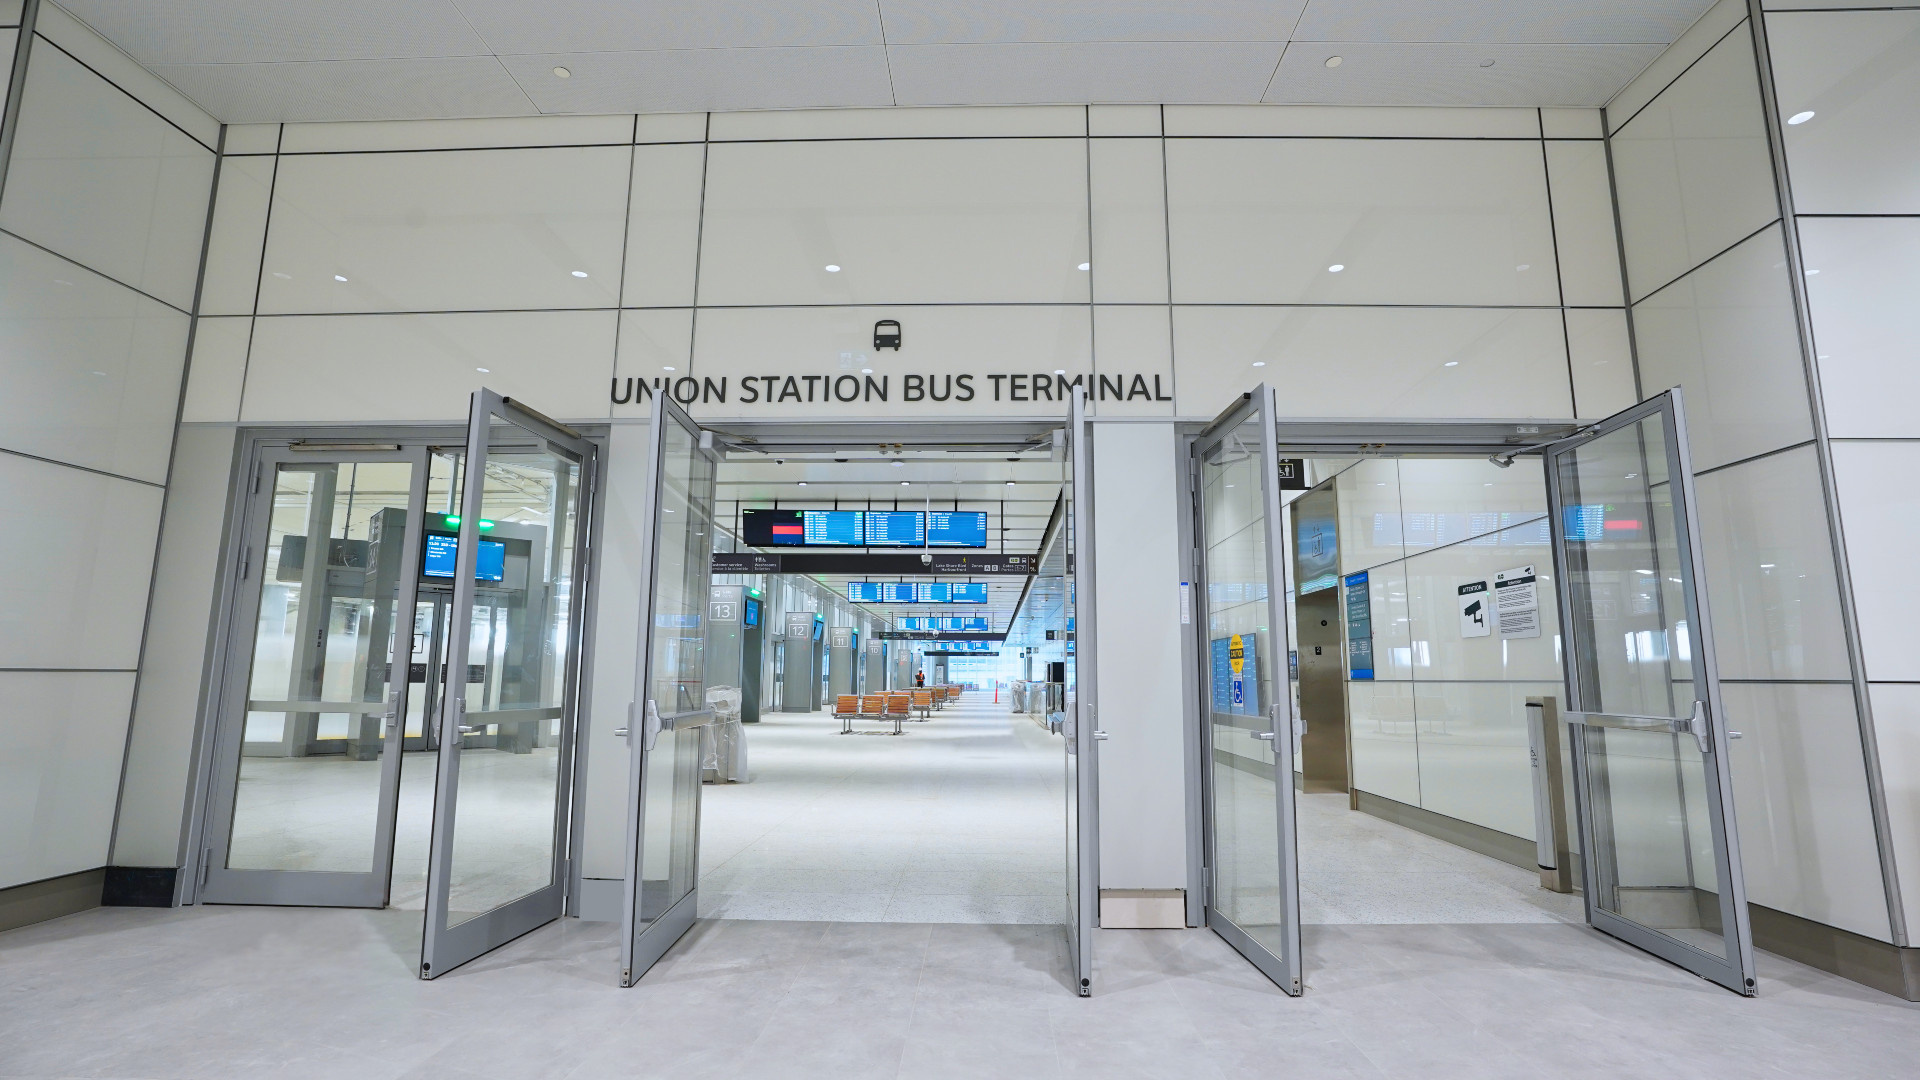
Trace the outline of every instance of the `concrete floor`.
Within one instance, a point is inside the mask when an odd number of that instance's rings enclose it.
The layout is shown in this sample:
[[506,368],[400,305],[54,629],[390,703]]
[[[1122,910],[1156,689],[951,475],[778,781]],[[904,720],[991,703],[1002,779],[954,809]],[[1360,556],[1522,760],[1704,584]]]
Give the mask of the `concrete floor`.
[[1307,928],[1307,994],[1288,1000],[1209,931],[1098,931],[1095,997],[1080,1000],[1062,986],[1059,938],[1050,927],[748,921],[702,922],[634,989],[618,988],[612,926],[565,921],[547,926],[430,984],[412,977],[419,916],[400,912],[206,908],[179,911],[103,909],[0,935],[0,1077],[449,1079],[594,1080],[604,1077],[898,1078],[1432,1078],[1567,1077],[1885,1078],[1910,1075],[1920,1055],[1920,1008],[1785,961],[1762,957],[1760,997],[1745,1000],[1582,927],[1561,924],[1320,926]]

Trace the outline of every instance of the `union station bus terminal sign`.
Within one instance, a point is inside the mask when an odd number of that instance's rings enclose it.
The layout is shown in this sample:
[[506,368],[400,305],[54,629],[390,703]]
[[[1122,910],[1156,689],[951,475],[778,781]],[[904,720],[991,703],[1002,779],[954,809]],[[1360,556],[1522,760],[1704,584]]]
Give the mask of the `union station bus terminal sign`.
[[1041,373],[1011,373],[909,374],[868,375],[754,375],[719,379],[694,377],[612,378],[611,399],[614,405],[642,404],[657,393],[668,393],[680,405],[707,404],[776,405],[813,403],[822,404],[862,402],[938,403],[1067,401],[1073,387],[1083,387],[1092,401],[1172,401],[1159,374],[1120,373],[1094,376]]

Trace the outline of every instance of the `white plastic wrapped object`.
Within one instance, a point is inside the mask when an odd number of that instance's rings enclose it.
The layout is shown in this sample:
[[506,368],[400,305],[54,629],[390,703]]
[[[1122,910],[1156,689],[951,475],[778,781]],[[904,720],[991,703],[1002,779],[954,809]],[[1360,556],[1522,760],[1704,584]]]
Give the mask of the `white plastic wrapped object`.
[[719,686],[709,688],[706,693],[706,703],[714,712],[714,719],[701,728],[701,741],[703,780],[710,782],[744,782],[747,778],[747,756],[743,725],[740,718],[742,692],[738,687]]

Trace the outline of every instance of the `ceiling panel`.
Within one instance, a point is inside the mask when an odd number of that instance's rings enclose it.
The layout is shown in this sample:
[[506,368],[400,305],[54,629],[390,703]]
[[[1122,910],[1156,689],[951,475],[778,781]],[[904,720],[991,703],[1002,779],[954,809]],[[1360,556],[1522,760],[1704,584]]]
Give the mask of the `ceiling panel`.
[[[884,48],[877,46],[816,47],[573,53],[505,56],[504,62],[543,113],[685,112],[893,105]],[[555,77],[555,66],[567,68],[570,78]]]
[[976,0],[967,4],[945,0],[880,0],[887,41],[892,44],[948,44],[1021,42],[1174,41],[1213,41],[1286,40],[1306,0],[1044,0]]
[[[1390,101],[1416,101],[1435,106],[1543,106],[1598,107],[1656,57],[1663,46],[1603,44],[1324,43],[1292,42],[1264,99],[1270,103],[1313,104],[1369,104]],[[1331,55],[1342,55],[1343,63],[1335,69],[1324,66]]]
[[1185,42],[1025,43],[965,45],[893,45],[889,49],[897,105],[919,105],[1141,102],[1162,103],[1256,101],[1273,73],[1283,42]]
[[224,123],[521,116],[536,113],[536,109],[495,57],[469,57],[220,65],[214,64],[160,65],[151,69]]
[[1670,43],[1716,0],[1476,0],[1471,3],[1439,3],[1434,0],[1311,0],[1291,37],[1297,41],[1555,43]]
[[187,3],[130,3],[125,0],[67,0],[61,5],[145,65],[268,62],[487,55],[490,51],[450,0],[193,0]]
[[772,47],[783,46],[882,44],[880,18],[874,0],[648,0],[644,2],[613,2],[598,0],[453,0],[492,50],[500,54]]

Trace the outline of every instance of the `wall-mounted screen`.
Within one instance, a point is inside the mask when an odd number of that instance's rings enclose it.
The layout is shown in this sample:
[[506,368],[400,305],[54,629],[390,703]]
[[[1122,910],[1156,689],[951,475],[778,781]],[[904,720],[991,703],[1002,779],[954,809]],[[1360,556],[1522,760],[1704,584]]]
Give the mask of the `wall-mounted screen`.
[[789,510],[749,509],[742,512],[742,533],[745,543],[754,547],[784,546],[864,546],[862,511],[848,510]]
[[824,624],[822,620],[816,618],[813,624],[813,640],[817,642],[821,640],[823,635]]
[[924,515],[916,511],[868,511],[864,513],[866,545],[878,547],[917,547],[925,544]]
[[882,590],[882,583],[874,582],[849,582],[847,586],[847,594],[849,601],[857,603],[876,603],[881,602]]
[[988,585],[984,582],[972,582],[970,583],[953,583],[950,587],[948,603],[986,603],[988,599]]
[[926,541],[929,546],[983,548],[987,542],[987,516],[986,512],[932,511],[927,515],[928,525]]
[[[426,536],[422,572],[425,577],[452,579],[456,574],[458,540],[455,534],[428,532]],[[476,580],[497,582],[504,578],[505,543],[483,539],[479,543],[476,568]]]
[[916,602],[916,586],[909,582],[883,582],[881,586],[881,602],[893,604]]
[[951,603],[951,584],[943,582],[922,582],[915,585],[915,602],[930,603]]
[[760,611],[760,601],[749,597],[745,599],[743,607],[743,626],[752,627],[759,625]]

